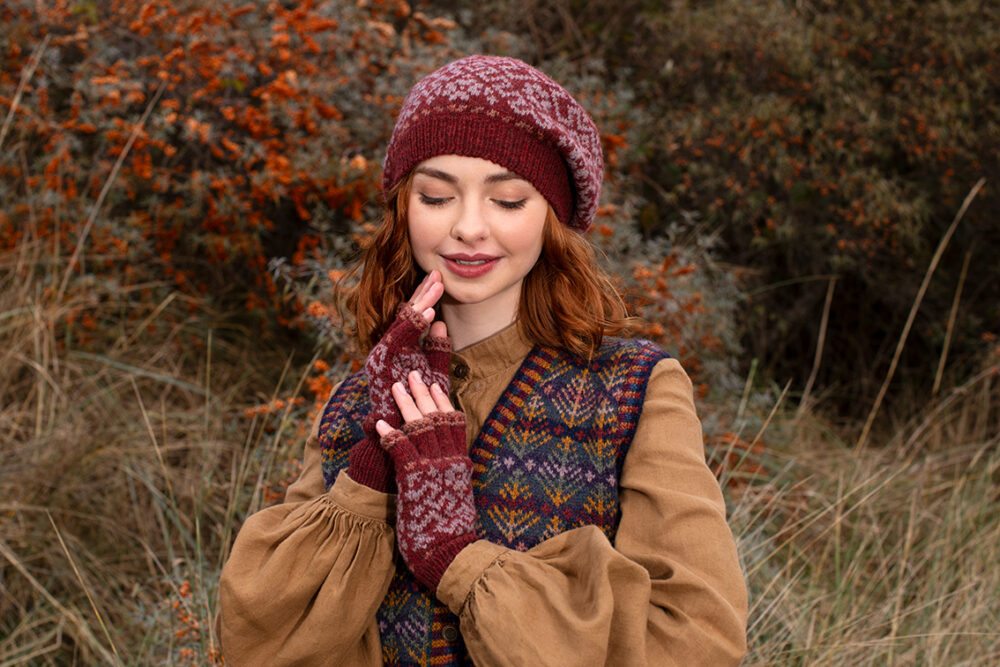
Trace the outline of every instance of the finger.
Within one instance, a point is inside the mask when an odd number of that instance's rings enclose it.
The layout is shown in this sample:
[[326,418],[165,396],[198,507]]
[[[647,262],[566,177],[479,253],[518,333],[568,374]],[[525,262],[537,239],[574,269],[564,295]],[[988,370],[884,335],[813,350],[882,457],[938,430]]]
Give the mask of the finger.
[[432,324],[430,328],[430,336],[432,336],[441,339],[447,339],[447,324],[443,321],[437,321]]
[[400,305],[395,319],[386,334],[392,340],[404,346],[412,345],[427,328],[429,322],[426,312],[416,311],[408,302]]
[[436,281],[427,285],[426,290],[422,292],[419,296],[414,299],[413,303],[413,307],[417,312],[421,312],[437,303],[443,295],[444,291],[443,283]]
[[442,440],[448,443],[451,452],[456,453],[467,453],[465,420],[463,412],[455,412],[442,415],[448,425],[446,436],[442,436]]
[[[422,348],[428,364],[428,372],[424,379],[426,383],[440,382],[443,387],[447,387],[449,382],[449,370],[451,359],[451,341],[446,337],[440,337],[431,333],[424,338]],[[430,331],[435,332],[441,331],[441,327],[435,327],[440,323],[435,323]]]
[[424,418],[416,422],[411,422],[404,425],[402,431],[422,457],[436,458],[441,455],[439,437],[433,416]]
[[397,382],[392,385],[391,390],[394,399],[399,409],[405,423],[420,419],[424,416],[414,403],[413,399],[407,391],[406,387],[401,382]]
[[433,383],[430,389],[430,394],[435,406],[437,410],[444,413],[453,412],[454,408],[451,403],[449,396],[441,387],[438,383]]
[[418,456],[417,451],[407,436],[401,431],[394,429],[384,422],[380,421],[376,425],[376,430],[380,433],[385,432],[380,437],[379,444],[390,456],[393,460],[394,466],[399,466],[396,471],[398,476],[400,468],[405,461],[412,460]]
[[414,370],[408,376],[408,380],[410,391],[416,406],[423,417],[436,410],[436,405],[419,371]]
[[430,275],[427,275],[417,286],[410,298],[409,303],[413,304],[425,293],[428,286],[430,282]]

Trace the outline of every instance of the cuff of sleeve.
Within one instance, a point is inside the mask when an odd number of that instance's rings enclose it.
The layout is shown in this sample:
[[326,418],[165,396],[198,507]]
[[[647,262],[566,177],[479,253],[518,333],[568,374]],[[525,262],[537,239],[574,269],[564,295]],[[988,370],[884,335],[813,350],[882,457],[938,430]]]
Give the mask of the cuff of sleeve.
[[489,567],[500,560],[510,549],[484,540],[477,540],[460,551],[444,573],[437,589],[437,596],[454,614],[459,615],[475,585]]
[[396,499],[395,495],[381,492],[352,480],[345,470],[341,470],[328,493],[331,500],[345,510],[362,517],[394,524]]

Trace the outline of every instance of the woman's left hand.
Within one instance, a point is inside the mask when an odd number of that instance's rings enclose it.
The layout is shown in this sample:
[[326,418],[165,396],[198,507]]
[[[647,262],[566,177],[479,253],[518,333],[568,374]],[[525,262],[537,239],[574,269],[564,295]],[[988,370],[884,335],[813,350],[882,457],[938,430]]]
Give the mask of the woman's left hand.
[[394,383],[391,391],[405,422],[399,431],[381,420],[375,424],[382,446],[393,459],[398,490],[397,541],[404,560],[417,579],[434,592],[445,570],[464,547],[477,539],[474,528],[475,506],[472,488],[472,463],[466,450],[464,414],[453,408],[446,392],[435,382],[428,389],[419,373],[413,372],[408,375],[409,393],[403,383]]

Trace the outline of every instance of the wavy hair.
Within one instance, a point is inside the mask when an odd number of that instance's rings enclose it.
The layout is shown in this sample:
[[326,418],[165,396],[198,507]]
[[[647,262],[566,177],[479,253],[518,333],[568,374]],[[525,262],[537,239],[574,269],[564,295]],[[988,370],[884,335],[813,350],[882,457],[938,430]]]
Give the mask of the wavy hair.
[[[560,347],[585,358],[591,357],[601,345],[604,336],[627,332],[633,328],[635,319],[628,316],[626,306],[607,273],[598,265],[594,248],[582,234],[563,225],[550,207],[543,227],[543,247],[540,257],[522,284],[517,323],[524,337],[537,344]],[[354,322],[352,334],[362,353],[367,354],[382,336],[394,319],[398,305],[410,296],[426,273],[414,262],[408,233],[407,210],[412,181],[412,171],[387,194],[385,211],[380,226],[362,244],[360,258],[336,285],[342,297],[338,302],[342,314],[350,315]],[[352,281],[359,276],[354,286],[341,288]]]

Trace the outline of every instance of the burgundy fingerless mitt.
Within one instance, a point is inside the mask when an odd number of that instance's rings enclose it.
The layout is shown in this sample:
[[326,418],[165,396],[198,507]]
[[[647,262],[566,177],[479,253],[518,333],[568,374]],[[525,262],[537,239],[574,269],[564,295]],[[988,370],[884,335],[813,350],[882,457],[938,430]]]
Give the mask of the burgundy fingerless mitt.
[[416,579],[435,592],[445,570],[464,547],[477,539],[474,528],[475,508],[472,486],[472,463],[466,451],[464,415],[460,412],[436,412],[420,420],[405,424],[401,430],[382,437],[381,444],[393,458],[398,489],[397,504],[397,542],[404,560]]

